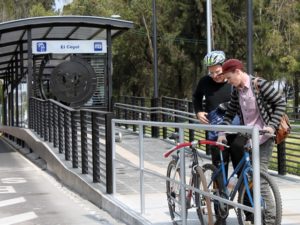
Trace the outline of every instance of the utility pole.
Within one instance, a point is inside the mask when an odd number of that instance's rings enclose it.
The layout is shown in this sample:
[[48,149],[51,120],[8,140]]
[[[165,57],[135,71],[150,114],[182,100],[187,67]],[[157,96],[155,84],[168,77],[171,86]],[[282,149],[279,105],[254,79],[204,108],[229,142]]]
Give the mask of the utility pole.
[[247,73],[253,75],[253,15],[252,0],[247,0]]
[[[151,104],[152,107],[155,108],[159,106],[159,102],[158,83],[158,73],[157,50],[157,35],[156,16],[156,0],[152,0],[152,6],[153,20],[152,18],[153,30],[152,42],[153,48],[153,62],[154,82],[154,92]],[[152,127],[152,132],[151,130],[152,136],[153,137],[159,137],[159,128],[157,127]],[[157,113],[152,113],[151,120],[154,121],[158,121],[158,117]]]
[[211,35],[212,27],[212,11],[211,0],[207,0],[206,3],[207,19],[206,17],[207,21],[207,53],[211,52],[212,48],[212,39]]
[[158,75],[157,51],[157,34],[156,17],[156,0],[152,0],[153,18],[153,36],[152,40],[153,46],[153,62],[154,80],[154,98],[158,98]]

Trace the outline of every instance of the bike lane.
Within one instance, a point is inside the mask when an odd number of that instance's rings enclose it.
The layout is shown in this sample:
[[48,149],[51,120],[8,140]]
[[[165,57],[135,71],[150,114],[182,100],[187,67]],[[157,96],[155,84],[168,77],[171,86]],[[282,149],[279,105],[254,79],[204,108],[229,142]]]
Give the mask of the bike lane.
[[35,165],[16,151],[0,137],[0,225],[16,224],[29,225],[37,224],[48,225],[84,225],[103,224],[107,225],[116,224],[125,225],[114,219],[107,213],[62,185],[46,172],[42,170]]

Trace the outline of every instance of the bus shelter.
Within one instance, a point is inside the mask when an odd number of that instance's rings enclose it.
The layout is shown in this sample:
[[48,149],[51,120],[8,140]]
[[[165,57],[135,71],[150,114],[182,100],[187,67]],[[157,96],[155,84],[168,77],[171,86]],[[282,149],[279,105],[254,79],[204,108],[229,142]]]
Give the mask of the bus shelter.
[[112,111],[112,43],[113,39],[127,30],[133,27],[133,23],[129,21],[111,18],[84,16],[53,16],[49,17],[39,17],[29,18],[6,22],[0,24],[0,78],[2,81],[3,103],[2,108],[2,121],[4,125],[15,126],[26,126],[28,118],[28,99],[33,97],[45,99],[54,99],[72,107],[96,107],[108,111]]

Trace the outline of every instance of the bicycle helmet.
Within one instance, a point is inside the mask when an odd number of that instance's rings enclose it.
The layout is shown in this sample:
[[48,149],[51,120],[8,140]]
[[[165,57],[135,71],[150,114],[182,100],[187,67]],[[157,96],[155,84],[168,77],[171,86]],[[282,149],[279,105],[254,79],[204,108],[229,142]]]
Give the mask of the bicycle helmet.
[[208,67],[220,64],[221,66],[225,60],[225,53],[222,51],[211,51],[211,52],[207,54],[204,58],[204,65]]

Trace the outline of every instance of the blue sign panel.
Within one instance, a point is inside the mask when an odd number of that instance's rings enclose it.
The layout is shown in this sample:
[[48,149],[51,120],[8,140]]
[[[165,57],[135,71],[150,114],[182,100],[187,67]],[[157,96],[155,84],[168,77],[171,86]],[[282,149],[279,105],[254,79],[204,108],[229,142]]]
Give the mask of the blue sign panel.
[[46,42],[37,42],[36,45],[37,52],[38,52],[42,53],[47,51],[47,46]]
[[95,42],[94,45],[94,50],[97,51],[102,51],[103,47],[102,48],[102,43],[100,42]]

